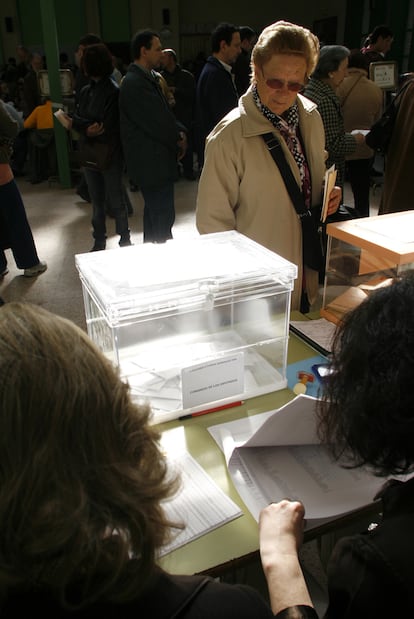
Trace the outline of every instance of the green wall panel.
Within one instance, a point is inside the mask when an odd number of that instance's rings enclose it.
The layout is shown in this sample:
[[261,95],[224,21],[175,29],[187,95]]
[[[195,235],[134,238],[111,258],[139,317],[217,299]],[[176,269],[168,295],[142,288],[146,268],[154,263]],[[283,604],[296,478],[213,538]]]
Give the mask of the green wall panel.
[[112,0],[100,0],[99,5],[100,9],[101,27],[101,35],[103,40],[107,42],[129,42],[131,37],[129,0],[118,0],[115,2]]
[[23,44],[28,47],[35,45],[41,44],[43,40],[42,25],[40,7],[38,0],[18,0],[17,3],[18,14],[20,23],[22,40]]
[[[63,2],[60,0],[55,0],[55,4],[56,24],[58,39],[60,45],[77,42],[87,31],[84,3],[83,0],[70,0],[70,2]],[[39,0],[18,0],[17,5],[19,20],[21,28],[23,44],[28,47],[42,45],[44,37],[43,32]]]

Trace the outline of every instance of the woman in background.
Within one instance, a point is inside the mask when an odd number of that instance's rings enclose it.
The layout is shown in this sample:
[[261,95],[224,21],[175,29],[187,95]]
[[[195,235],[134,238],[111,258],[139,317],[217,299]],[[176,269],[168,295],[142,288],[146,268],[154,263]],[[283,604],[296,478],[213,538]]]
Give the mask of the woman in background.
[[89,167],[85,165],[84,171],[93,207],[92,221],[94,244],[91,251],[97,251],[106,249],[106,200],[110,212],[115,220],[116,231],[120,238],[119,243],[121,247],[131,245],[127,206],[123,184],[124,163],[120,138],[119,101],[119,87],[111,77],[113,70],[112,56],[104,43],[97,43],[84,47],[81,61],[83,71],[90,79],[90,83],[81,90],[77,110],[72,119],[67,118],[71,127],[81,134],[80,147],[81,156],[87,147],[102,146],[107,150],[108,156],[103,167]]
[[[375,82],[369,79],[364,56],[360,50],[352,50],[349,57],[348,70],[348,75],[338,87],[337,93],[341,106],[343,115],[345,132],[349,133],[355,129],[368,129],[381,117],[383,105],[383,92]],[[346,156],[346,173],[353,193],[355,209],[359,217],[368,217],[370,213],[369,197],[370,189],[371,171],[374,152],[365,142],[357,145],[356,149],[353,153]]]
[[347,74],[349,48],[337,45],[327,45],[321,48],[317,65],[304,91],[304,95],[316,103],[323,122],[325,133],[325,148],[328,154],[326,165],[329,169],[334,163],[337,170],[337,183],[342,189],[345,179],[345,157],[354,153],[358,145],[364,143],[365,139],[362,133],[353,134],[345,132],[341,105],[336,90],[343,81]]

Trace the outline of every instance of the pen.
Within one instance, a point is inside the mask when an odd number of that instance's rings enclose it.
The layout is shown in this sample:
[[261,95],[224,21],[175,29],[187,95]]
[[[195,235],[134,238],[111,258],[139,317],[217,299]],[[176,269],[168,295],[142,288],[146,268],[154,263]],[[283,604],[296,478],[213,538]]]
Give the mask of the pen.
[[224,410],[243,405],[245,401],[235,401],[237,402],[232,402],[208,409],[192,413],[182,416],[178,417],[178,420],[184,420],[203,415]]

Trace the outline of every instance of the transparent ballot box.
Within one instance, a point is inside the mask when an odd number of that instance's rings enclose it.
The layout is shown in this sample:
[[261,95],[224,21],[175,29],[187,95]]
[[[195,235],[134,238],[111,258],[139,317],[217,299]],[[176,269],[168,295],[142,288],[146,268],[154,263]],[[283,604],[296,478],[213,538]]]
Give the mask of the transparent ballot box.
[[362,301],[373,291],[383,286],[389,285],[393,279],[404,271],[414,267],[414,211],[408,211],[384,215],[351,220],[339,223],[328,224],[327,229],[328,238],[325,277],[321,315],[335,323],[340,322],[343,316]]
[[155,423],[284,388],[287,384],[286,375],[288,333],[291,291],[297,274],[296,266],[235,231],[200,236],[184,240],[171,240],[164,244],[146,244],[75,256],[83,289],[87,327],[89,335],[114,364],[118,364],[122,377],[127,380],[136,401],[149,401]]

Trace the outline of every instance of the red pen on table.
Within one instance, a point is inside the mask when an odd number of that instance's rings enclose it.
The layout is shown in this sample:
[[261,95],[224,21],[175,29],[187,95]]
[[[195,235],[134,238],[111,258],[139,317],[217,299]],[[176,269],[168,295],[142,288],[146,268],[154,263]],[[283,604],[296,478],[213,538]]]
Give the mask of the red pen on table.
[[178,420],[184,420],[203,415],[224,410],[232,408],[243,405],[245,401],[235,401],[237,402],[232,402],[208,409],[192,413],[179,417]]

